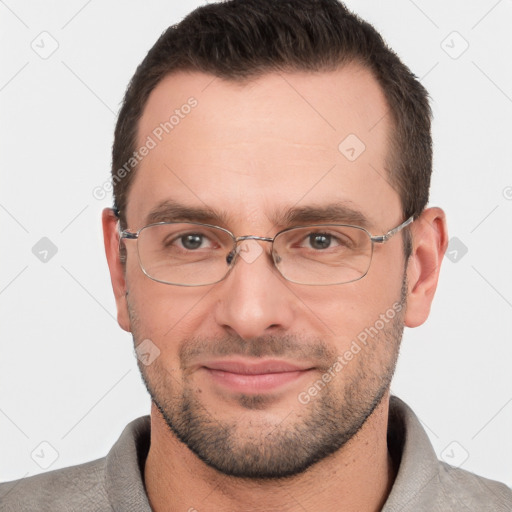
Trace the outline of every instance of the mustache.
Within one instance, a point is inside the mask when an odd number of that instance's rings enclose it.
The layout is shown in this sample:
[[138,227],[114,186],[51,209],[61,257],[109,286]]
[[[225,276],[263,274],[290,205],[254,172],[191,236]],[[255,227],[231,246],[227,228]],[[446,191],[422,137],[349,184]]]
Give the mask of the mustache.
[[339,354],[320,339],[302,338],[296,336],[286,335],[279,336],[275,335],[268,335],[247,340],[237,336],[227,336],[212,339],[198,338],[190,339],[183,343],[179,351],[179,356],[181,369],[185,369],[195,363],[200,359],[213,359],[220,356],[241,356],[259,358],[284,358],[288,361],[307,361],[318,367],[328,369]]

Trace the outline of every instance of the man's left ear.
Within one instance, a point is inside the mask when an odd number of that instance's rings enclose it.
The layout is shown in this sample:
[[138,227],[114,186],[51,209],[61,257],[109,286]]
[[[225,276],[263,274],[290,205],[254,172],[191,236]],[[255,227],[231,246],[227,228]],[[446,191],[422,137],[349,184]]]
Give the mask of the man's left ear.
[[407,305],[405,317],[405,326],[410,327],[417,327],[425,322],[430,312],[431,305],[437,286],[442,260],[448,245],[448,237],[445,212],[436,206],[425,210],[410,227],[412,238],[412,252],[407,265],[408,290]]

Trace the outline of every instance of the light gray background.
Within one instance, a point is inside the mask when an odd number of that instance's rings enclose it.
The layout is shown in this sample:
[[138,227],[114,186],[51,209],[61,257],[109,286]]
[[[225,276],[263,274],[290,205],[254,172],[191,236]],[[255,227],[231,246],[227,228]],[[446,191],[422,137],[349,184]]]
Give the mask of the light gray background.
[[[108,181],[113,125],[125,88],[137,65],[162,31],[200,2],[75,0],[47,2],[0,0],[2,64],[0,68],[0,175],[1,264],[0,269],[0,481],[10,480],[104,456],[129,420],[149,412],[149,401],[136,367],[130,335],[118,328],[100,227],[100,211],[111,204],[110,196],[97,200],[92,190]],[[418,329],[406,329],[399,368],[391,389],[413,407],[427,429],[438,455],[455,465],[512,485],[512,376],[512,273],[511,269],[512,187],[511,151],[512,143],[512,0],[452,1],[400,0],[384,3],[373,0],[346,4],[374,25],[431,92],[434,115],[435,166],[430,204],[443,207],[448,215],[452,260],[445,258],[437,294],[429,321]],[[31,249],[45,236],[58,248],[42,262]],[[47,55],[58,42],[55,53]]]

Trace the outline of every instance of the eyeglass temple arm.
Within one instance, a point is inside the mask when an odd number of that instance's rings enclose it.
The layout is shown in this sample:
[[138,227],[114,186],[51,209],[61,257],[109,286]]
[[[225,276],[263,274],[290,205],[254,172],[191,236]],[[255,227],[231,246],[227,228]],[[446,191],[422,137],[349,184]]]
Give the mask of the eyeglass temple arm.
[[398,226],[392,229],[383,235],[377,236],[373,236],[372,235],[371,240],[376,243],[383,243],[390,239],[393,236],[404,228],[413,222],[414,218],[414,216],[412,216],[408,218],[408,219]]
[[138,237],[138,233],[134,233],[124,230],[126,231],[120,231],[119,234],[120,238],[133,239],[137,239]]

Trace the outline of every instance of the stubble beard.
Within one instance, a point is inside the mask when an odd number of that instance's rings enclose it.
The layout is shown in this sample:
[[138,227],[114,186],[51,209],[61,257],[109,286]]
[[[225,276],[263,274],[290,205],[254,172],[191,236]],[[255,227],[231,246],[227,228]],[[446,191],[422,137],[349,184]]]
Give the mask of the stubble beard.
[[[157,358],[149,367],[139,362],[139,367],[148,392],[172,433],[205,463],[225,475],[251,479],[274,479],[295,476],[337,451],[355,436],[380,403],[388,391],[394,373],[404,326],[403,321],[406,303],[406,282],[404,278],[399,304],[403,307],[354,357],[307,405],[297,400],[279,422],[263,420],[256,423],[244,421],[244,410],[262,410],[262,416],[275,399],[270,395],[241,394],[236,397],[241,411],[230,420],[220,420],[201,399],[201,392],[185,378],[179,380],[161,364],[161,358]],[[297,338],[272,336],[249,341],[231,337],[216,341],[201,339],[186,340],[182,344],[180,359],[182,369],[186,368],[186,361],[203,348],[215,346],[215,354],[233,354],[263,357],[314,354],[325,362],[323,369],[331,368],[337,357],[321,340],[298,341]],[[133,337],[136,345],[144,339],[139,331],[136,312],[129,306]]]

